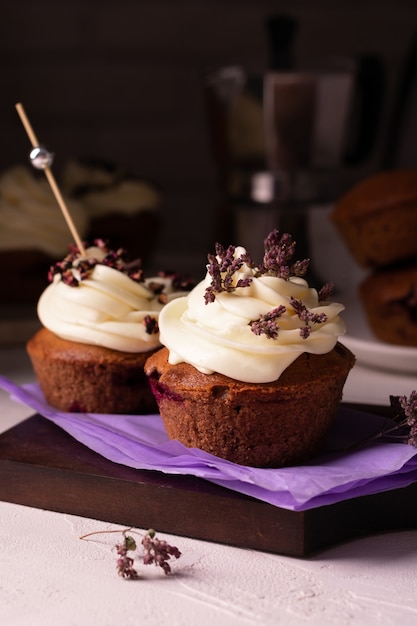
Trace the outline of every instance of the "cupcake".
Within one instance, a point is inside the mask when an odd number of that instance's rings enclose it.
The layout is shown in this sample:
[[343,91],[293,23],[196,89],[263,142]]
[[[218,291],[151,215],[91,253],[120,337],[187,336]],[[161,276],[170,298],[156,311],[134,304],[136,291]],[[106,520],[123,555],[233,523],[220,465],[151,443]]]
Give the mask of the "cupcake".
[[244,248],[231,246],[226,249],[217,244],[215,255],[209,255],[206,277],[186,296],[173,300],[160,312],[159,323],[162,348],[147,359],[145,366],[168,435],[189,447],[196,447],[230,461],[249,466],[278,467],[305,462],[320,451],[338,408],[346,378],[355,361],[353,354],[337,341],[344,334],[345,326],[339,314],[344,308],[342,304],[330,302],[328,285],[318,293],[303,277],[308,267],[308,261],[290,263],[296,247],[290,236],[273,231],[265,241],[265,254],[261,263],[255,265]]
[[367,268],[376,268],[389,266],[395,263],[417,256],[417,170],[394,170],[380,172],[359,183],[341,197],[331,213],[331,219],[350,252],[360,267]]
[[87,240],[97,236],[105,240],[111,240],[114,247],[127,249],[134,257],[140,257],[144,263],[154,250],[160,228],[159,210],[161,202],[161,194],[156,185],[148,180],[130,175],[121,167],[100,159],[72,159],[66,165],[62,173],[62,186],[67,194],[82,204],[89,221]]
[[152,414],[157,407],[144,372],[144,364],[147,357],[160,348],[158,325],[159,314],[166,302],[182,294],[177,277],[163,275],[145,279],[139,263],[128,263],[123,251],[111,252],[101,240],[97,240],[94,246],[87,248],[84,258],[74,246],[64,260],[51,268],[50,283],[41,295],[38,304],[38,315],[43,327],[27,342],[27,348],[37,379],[47,401],[57,409],[67,412]]
[[[0,177],[0,276],[2,276],[2,295],[6,304],[27,304],[36,303],[40,293],[47,285],[47,274],[50,266],[56,258],[61,258],[66,254],[68,247],[68,228],[63,219],[55,198],[43,174],[36,175],[28,167],[17,165],[3,172]],[[86,235],[88,228],[88,221],[81,203],[64,197],[76,228],[82,238]]]
[[367,275],[359,283],[357,293],[366,321],[375,338],[386,343],[417,348],[417,170],[392,170],[378,173],[361,182],[341,198],[331,214],[331,219],[338,229],[357,264],[367,270]]
[[359,294],[368,323],[373,332],[378,339],[386,343],[417,348],[417,262],[398,266],[376,270],[362,280],[359,286]]

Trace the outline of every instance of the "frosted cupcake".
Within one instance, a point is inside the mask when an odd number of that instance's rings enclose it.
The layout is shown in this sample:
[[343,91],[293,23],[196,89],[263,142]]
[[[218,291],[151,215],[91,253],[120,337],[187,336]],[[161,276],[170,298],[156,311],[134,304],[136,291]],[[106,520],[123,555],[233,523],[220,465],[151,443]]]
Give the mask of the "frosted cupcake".
[[103,242],[98,240],[95,246],[87,248],[85,257],[81,256],[75,246],[65,259],[51,268],[50,283],[38,301],[38,316],[44,327],[29,340],[27,348],[38,381],[47,401],[54,407],[67,412],[114,413],[153,413],[157,408],[143,369],[147,357],[160,348],[158,321],[161,308],[174,297],[185,294],[175,276],[161,276],[145,279],[140,264],[125,262],[123,251],[111,252]]
[[296,247],[290,236],[273,231],[265,241],[265,254],[261,263],[256,266],[244,248],[216,246],[216,255],[209,255],[207,276],[188,295],[172,301],[161,312],[159,320],[160,338],[164,348],[152,355],[145,365],[168,435],[190,447],[196,447],[239,464],[269,467],[277,467],[306,461],[320,450],[338,408],[347,376],[355,361],[354,355],[337,340],[346,331],[340,315],[344,305],[329,301],[329,288],[325,287],[319,294],[303,277],[308,267],[308,261],[290,263]]
[[111,240],[114,246],[125,248],[134,256],[146,261],[154,250],[161,227],[160,219],[161,193],[157,185],[149,180],[130,175],[119,166],[100,159],[72,159],[66,165],[62,173],[62,186],[67,195],[81,203],[89,220],[89,229],[86,235],[87,239],[94,237]]
[[[55,259],[64,257],[68,248],[68,229],[57,207],[56,200],[45,178],[35,175],[29,168],[18,165],[2,172],[0,179],[0,276],[2,280],[2,295],[5,303],[36,303],[40,293],[47,285],[47,277],[48,269]],[[76,229],[82,238],[86,235],[88,228],[88,220],[81,204],[75,200],[70,200],[66,197],[66,202]]]

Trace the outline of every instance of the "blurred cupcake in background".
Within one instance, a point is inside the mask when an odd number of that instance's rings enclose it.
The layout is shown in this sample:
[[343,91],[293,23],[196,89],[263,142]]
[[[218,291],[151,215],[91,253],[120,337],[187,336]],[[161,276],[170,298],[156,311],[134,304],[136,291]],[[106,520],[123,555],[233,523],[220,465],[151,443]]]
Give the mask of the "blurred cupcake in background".
[[99,237],[105,240],[111,240],[113,246],[128,249],[132,258],[140,257],[145,263],[155,247],[160,226],[159,210],[161,202],[161,194],[156,184],[150,181],[132,176],[119,166],[99,159],[72,159],[65,166],[62,173],[62,187],[66,195],[81,203],[87,215],[89,226],[87,236],[89,240]]
[[[40,293],[48,283],[47,277],[49,268],[56,258],[64,256],[68,249],[68,227],[58,207],[57,202],[47,181],[42,173],[35,173],[27,166],[17,165],[0,174],[0,272],[3,288],[3,297],[6,304],[35,303]],[[86,237],[89,226],[88,218],[81,202],[63,195],[72,217],[75,227],[82,238]]]
[[[17,165],[0,173],[0,253],[4,300],[8,305],[35,304],[42,290],[48,285],[48,270],[56,259],[64,257],[68,251],[69,231],[54,195],[43,173],[34,171],[29,166]],[[90,241],[99,238],[112,242],[112,247],[128,249],[131,261],[139,257],[144,264],[155,247],[160,226],[159,210],[161,195],[156,185],[150,182],[128,176],[122,168],[97,160],[69,160],[57,181],[77,232],[82,240]]]

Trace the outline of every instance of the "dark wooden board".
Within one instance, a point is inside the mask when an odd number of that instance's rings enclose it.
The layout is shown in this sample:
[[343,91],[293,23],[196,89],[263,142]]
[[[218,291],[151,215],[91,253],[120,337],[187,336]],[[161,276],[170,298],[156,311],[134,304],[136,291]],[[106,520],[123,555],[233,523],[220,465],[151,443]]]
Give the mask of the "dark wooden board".
[[155,471],[140,471],[108,461],[75,440],[61,429],[39,415],[35,415],[0,435],[0,500],[42,509],[71,514],[144,529],[153,527],[162,532],[251,549],[299,557],[307,557],[335,544],[365,535],[383,531],[417,527],[417,483],[405,488],[345,501],[340,503],[303,512],[295,512],[279,508],[191,476],[168,475]]

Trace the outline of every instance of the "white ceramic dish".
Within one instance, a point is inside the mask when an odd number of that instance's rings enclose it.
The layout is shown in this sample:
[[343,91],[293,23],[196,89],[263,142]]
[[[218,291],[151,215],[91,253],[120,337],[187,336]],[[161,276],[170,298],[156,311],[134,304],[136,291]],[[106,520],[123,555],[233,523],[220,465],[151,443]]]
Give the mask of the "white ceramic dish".
[[417,374],[417,348],[400,346],[385,343],[377,339],[368,325],[364,312],[360,303],[357,299],[350,298],[346,299],[340,298],[336,298],[345,304],[346,308],[342,315],[348,330],[347,334],[341,338],[341,342],[355,354],[359,364],[365,365],[393,372],[415,374]]

